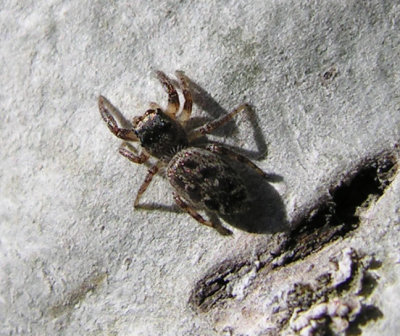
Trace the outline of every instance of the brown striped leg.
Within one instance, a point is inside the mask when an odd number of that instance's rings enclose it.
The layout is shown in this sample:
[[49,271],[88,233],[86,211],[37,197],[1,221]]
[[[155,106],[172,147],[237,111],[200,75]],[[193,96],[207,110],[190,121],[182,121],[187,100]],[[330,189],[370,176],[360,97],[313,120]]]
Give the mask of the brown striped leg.
[[210,221],[205,220],[195,209],[182,200],[182,199],[178,194],[174,192],[173,194],[174,198],[175,201],[180,208],[186,212],[191,216],[197,221],[202,224],[213,228],[217,230],[221,235],[230,235],[233,233],[232,232],[221,225],[217,225],[214,223]]
[[118,127],[117,123],[114,116],[120,114],[114,106],[103,96],[99,96],[98,103],[100,113],[103,119],[106,123],[111,132],[116,136],[121,139],[131,141],[137,141],[138,139],[132,129],[126,129]]
[[149,158],[149,155],[145,152],[143,151],[139,154],[137,154],[137,151],[135,147],[134,147],[130,144],[126,142],[123,142],[119,148],[119,153],[130,160],[131,161],[135,163],[140,164],[146,163]]
[[225,147],[218,145],[214,144],[210,144],[205,146],[205,148],[214,153],[220,154],[220,155],[229,157],[230,158],[246,165],[258,173],[258,174],[267,179],[270,179],[270,176],[267,174],[256,165],[250,160],[244,156],[237,153]]
[[138,191],[136,198],[134,202],[134,206],[135,208],[139,207],[139,201],[141,197],[148,187],[154,176],[159,171],[159,167],[160,163],[158,162],[149,169],[144,181]]
[[192,106],[193,104],[192,95],[189,89],[188,79],[184,73],[183,71],[175,71],[176,75],[179,80],[183,95],[185,100],[184,103],[182,111],[179,117],[179,120],[183,123],[181,124],[185,124],[188,119],[189,121],[192,111]]
[[189,136],[190,140],[192,140],[210,133],[216,129],[222,126],[232,119],[235,115],[244,110],[248,108],[248,104],[243,104],[238,107],[229,113],[215,120],[210,122],[205,125],[193,130]]
[[161,71],[156,71],[156,74],[164,89],[167,92],[168,96],[168,106],[166,112],[169,115],[175,119],[175,116],[178,110],[180,105],[179,102],[179,98],[178,94],[171,81],[166,75],[166,74]]

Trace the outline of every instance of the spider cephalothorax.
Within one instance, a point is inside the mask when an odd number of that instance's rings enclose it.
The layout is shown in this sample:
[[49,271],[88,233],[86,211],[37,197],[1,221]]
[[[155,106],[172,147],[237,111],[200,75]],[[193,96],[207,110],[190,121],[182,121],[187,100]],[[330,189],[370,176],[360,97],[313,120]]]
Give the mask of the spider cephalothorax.
[[160,108],[148,110],[142,117],[135,118],[133,122],[133,129],[140,142],[142,147],[152,156],[165,162],[169,161],[177,151],[187,146],[189,142],[185,131],[182,125],[162,111]]
[[[149,168],[148,173],[138,192],[134,205],[138,208],[140,198],[147,188],[153,177],[161,167],[166,168],[166,175],[174,190],[174,198],[179,207],[187,212],[200,223],[213,227],[224,236],[232,232],[219,224],[203,218],[196,210],[204,210],[225,215],[243,212],[248,207],[249,201],[248,192],[240,175],[232,166],[228,160],[236,160],[249,166],[262,176],[266,177],[265,173],[247,158],[222,146],[214,144],[199,146],[192,145],[194,140],[211,132],[233,118],[238,113],[248,107],[244,104],[220,118],[193,130],[188,130],[186,124],[190,117],[192,109],[192,99],[188,84],[188,79],[181,70],[176,72],[185,101],[179,115],[177,114],[180,107],[178,94],[171,80],[162,71],[156,71],[157,76],[168,95],[168,105],[165,111],[156,103],[151,103],[151,109],[147,110],[144,115],[133,119],[132,126],[127,128],[119,127],[115,118],[118,113],[117,109],[103,96],[99,96],[99,109],[102,117],[113,134],[126,141],[120,147],[119,152],[133,162],[147,164],[150,156],[156,158],[157,162]],[[140,142],[143,151],[138,155],[136,149],[128,142]]]

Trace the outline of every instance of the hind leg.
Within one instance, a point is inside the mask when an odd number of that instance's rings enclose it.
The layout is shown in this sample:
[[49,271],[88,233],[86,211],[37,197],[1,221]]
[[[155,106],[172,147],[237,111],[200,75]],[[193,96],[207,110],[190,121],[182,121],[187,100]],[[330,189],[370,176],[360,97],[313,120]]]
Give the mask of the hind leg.
[[211,227],[215,229],[222,235],[230,235],[233,233],[232,232],[221,225],[219,225],[210,221],[205,220],[195,209],[185,202],[182,199],[178,194],[174,192],[174,199],[177,204],[180,208],[186,212],[202,225],[205,225]]

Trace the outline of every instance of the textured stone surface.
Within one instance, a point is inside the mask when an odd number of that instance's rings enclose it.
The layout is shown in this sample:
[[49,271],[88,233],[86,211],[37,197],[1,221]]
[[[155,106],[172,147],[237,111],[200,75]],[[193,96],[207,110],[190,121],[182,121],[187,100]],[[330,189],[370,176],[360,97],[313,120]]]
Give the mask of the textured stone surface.
[[[399,289],[399,180],[397,176],[381,197],[361,212],[359,226],[331,243],[334,232],[299,235],[306,242],[326,242],[294,253],[274,254],[288,240],[288,233],[311,209],[329,199],[328,190],[363,168],[363,163],[383,152],[396,153],[400,135],[400,5],[395,1],[233,1],[169,2],[149,1],[87,2],[54,0],[30,2],[7,1],[0,9],[0,87],[1,194],[0,215],[0,335],[254,335],[311,332],[314,320],[333,320],[332,325],[324,326],[338,332],[347,328],[363,331],[365,335],[398,335],[397,305]],[[117,153],[119,142],[102,123],[97,108],[97,95],[104,94],[129,118],[144,112],[151,100],[166,106],[166,95],[151,73],[156,68],[171,74],[180,68],[191,78],[195,101],[194,116],[212,119],[244,102],[252,104],[255,113],[250,119],[242,115],[212,138],[242,149],[267,172],[278,175],[277,183],[258,185],[254,218],[229,219],[235,235],[228,238],[198,224],[187,215],[174,210],[170,186],[159,176],[145,195],[144,201],[165,204],[164,211],[133,211],[133,200],[147,169],[130,163]],[[369,292],[360,292],[364,280],[371,286]],[[344,290],[337,289],[341,280],[349,284]]]

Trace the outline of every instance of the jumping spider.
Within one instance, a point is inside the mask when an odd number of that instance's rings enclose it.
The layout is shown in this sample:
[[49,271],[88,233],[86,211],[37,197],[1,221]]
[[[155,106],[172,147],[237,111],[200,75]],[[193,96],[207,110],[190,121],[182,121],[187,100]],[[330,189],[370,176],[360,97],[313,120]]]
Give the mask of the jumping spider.
[[[240,175],[230,164],[228,160],[236,160],[249,166],[262,176],[266,177],[265,173],[247,158],[217,144],[210,144],[194,146],[193,141],[213,131],[226,123],[240,112],[248,108],[246,104],[241,105],[229,113],[219,118],[193,130],[189,130],[186,126],[192,111],[192,97],[188,83],[188,79],[182,71],[175,71],[185,100],[181,112],[177,115],[180,106],[178,94],[171,80],[160,70],[156,74],[168,96],[168,105],[165,111],[157,103],[150,103],[150,109],[145,112],[143,116],[133,118],[132,127],[123,128],[119,127],[115,119],[119,114],[118,110],[103,96],[99,97],[98,102],[101,115],[111,132],[120,139],[131,142],[140,142],[142,149],[140,155],[130,143],[124,141],[119,148],[119,153],[135,163],[146,164],[149,168],[147,175],[138,192],[134,203],[134,207],[139,207],[139,200],[160,168],[166,168],[166,177],[174,188],[173,197],[178,206],[189,214],[200,223],[215,228],[221,235],[228,235],[233,233],[220,224],[203,218],[196,209],[224,215],[230,215],[246,211],[249,205],[248,191]],[[158,160],[154,165],[150,165],[147,161],[151,155]]]

